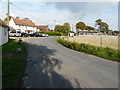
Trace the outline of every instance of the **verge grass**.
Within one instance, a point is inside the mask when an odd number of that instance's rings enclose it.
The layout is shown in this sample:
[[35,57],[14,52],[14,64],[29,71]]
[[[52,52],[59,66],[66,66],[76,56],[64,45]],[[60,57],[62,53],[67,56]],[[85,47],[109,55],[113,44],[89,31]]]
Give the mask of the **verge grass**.
[[107,48],[96,46],[89,45],[75,42],[73,42],[61,39],[62,38],[58,38],[56,41],[66,47],[71,49],[79,51],[90,54],[101,57],[107,59],[120,62],[120,51],[108,48]]
[[[21,75],[22,75],[25,64],[25,59],[27,55],[27,51],[25,45],[23,44],[18,44],[18,40],[10,40],[10,41],[2,46],[2,51],[3,55],[2,60],[2,88],[18,88],[18,87],[20,83]],[[16,48],[20,48],[19,47],[23,50],[22,51],[18,53],[16,53]],[[7,55],[6,53],[10,53],[8,54],[12,53],[11,55]]]

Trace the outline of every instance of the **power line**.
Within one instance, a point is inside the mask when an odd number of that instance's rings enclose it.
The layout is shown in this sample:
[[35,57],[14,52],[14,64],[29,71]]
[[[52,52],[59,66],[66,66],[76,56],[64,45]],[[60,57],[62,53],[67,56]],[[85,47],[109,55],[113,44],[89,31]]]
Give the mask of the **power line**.
[[14,4],[10,2],[10,4],[17,8],[18,9],[25,14],[30,16],[37,20],[39,20],[30,14],[26,12],[20,8],[18,7]]

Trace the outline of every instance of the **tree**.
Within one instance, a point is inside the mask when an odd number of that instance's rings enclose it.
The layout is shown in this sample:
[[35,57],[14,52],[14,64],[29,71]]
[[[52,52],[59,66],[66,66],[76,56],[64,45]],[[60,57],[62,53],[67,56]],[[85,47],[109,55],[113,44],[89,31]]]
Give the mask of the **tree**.
[[66,34],[70,33],[70,27],[69,23],[65,23],[62,25],[56,25],[54,31],[59,32],[66,33]]
[[66,34],[70,33],[70,28],[71,28],[69,24],[70,23],[64,23],[63,28],[63,33],[68,33]]
[[24,20],[31,20],[29,18],[25,17]]
[[20,19],[19,15],[18,17],[17,15],[16,19]]
[[63,32],[63,26],[61,25],[56,25],[54,31],[57,32]]
[[89,30],[95,30],[95,28],[90,26],[86,26],[86,29]]
[[86,30],[86,24],[83,22],[78,22],[76,25],[76,29]]
[[108,32],[109,30],[109,25],[107,23],[103,22],[102,23],[102,19],[99,19],[95,21],[97,26],[98,25],[100,26],[98,28],[100,32]]

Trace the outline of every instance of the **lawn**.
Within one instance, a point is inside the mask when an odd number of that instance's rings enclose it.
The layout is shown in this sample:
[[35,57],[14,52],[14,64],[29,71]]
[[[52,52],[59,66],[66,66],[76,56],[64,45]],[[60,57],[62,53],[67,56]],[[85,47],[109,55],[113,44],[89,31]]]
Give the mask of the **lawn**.
[[[18,88],[20,83],[21,77],[22,74],[24,69],[26,56],[27,56],[27,52],[26,48],[24,44],[18,44],[18,40],[10,40],[10,41],[2,46],[2,55],[3,53],[2,58],[2,88]],[[19,47],[21,48],[21,52],[16,53],[18,52],[16,52],[16,48],[20,48]]]
[[120,51],[108,48],[101,47],[97,46],[93,46],[91,45],[85,44],[74,42],[69,41],[61,39],[60,37],[58,40],[57,38],[57,42],[68,48],[78,51],[90,54],[101,57],[106,59],[120,62],[120,56],[119,58],[120,54]]

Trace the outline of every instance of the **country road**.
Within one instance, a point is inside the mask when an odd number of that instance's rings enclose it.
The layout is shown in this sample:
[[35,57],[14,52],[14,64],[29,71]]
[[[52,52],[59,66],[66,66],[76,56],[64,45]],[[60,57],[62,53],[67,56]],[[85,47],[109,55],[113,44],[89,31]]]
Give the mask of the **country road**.
[[28,56],[31,60],[32,61],[27,61],[26,70],[26,75],[27,77],[23,79],[24,81],[22,87],[29,88],[118,88],[118,63],[100,58],[92,55],[90,55],[76,51],[69,49],[61,45],[55,41],[57,39],[53,37],[46,38],[42,38],[36,37],[38,38],[31,38],[25,41],[28,51]]

